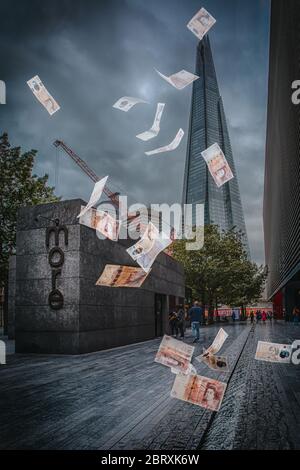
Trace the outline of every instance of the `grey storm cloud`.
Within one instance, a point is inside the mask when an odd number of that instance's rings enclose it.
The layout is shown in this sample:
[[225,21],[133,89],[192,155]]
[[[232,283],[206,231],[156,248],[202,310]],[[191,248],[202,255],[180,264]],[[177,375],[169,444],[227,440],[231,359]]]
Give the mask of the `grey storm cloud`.
[[[262,211],[268,56],[269,0],[206,0],[203,4],[195,0],[156,0],[145,2],[141,0],[59,0],[33,1],[1,0],[3,22],[1,26],[2,64],[0,79],[7,83],[7,104],[0,107],[0,128],[9,132],[12,145],[21,145],[24,150],[37,149],[38,155],[35,170],[37,174],[49,173],[50,184],[54,184],[58,174],[57,193],[65,199],[80,197],[87,200],[92,189],[92,183],[65,154],[57,152],[51,143],[58,138],[64,141],[90,165],[99,176],[109,175],[109,186],[128,194],[131,203],[173,203],[181,200],[192,86],[179,92],[163,81],[155,72],[154,67],[168,75],[183,69],[194,72],[197,38],[185,27],[188,21],[203,5],[218,20],[210,35],[221,95],[223,99],[236,165],[252,257],[257,262],[264,262],[262,222]],[[51,117],[34,97],[26,84],[27,80],[37,74],[61,106],[61,110]],[[151,127],[157,102],[166,102],[159,137],[146,143],[139,141],[135,135]],[[148,158],[143,152],[170,143],[181,126],[185,132],[185,137],[176,151]],[[150,103],[136,105],[130,112],[124,113],[112,108],[112,104],[123,95],[141,97]]]

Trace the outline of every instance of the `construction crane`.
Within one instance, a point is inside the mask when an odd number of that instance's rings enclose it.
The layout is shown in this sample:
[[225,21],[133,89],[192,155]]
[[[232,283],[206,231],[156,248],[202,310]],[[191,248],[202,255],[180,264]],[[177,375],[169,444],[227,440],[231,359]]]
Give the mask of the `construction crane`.
[[[97,174],[88,166],[84,160],[80,157],[70,148],[62,141],[58,140],[54,140],[56,141],[52,144],[56,147],[61,147],[84,172],[94,183],[98,182],[101,178],[99,178]],[[103,191],[109,198],[114,205],[119,209],[119,193],[110,191],[106,186]]]
[[[60,147],[64,150],[66,154],[72,158],[72,159],[84,172],[94,183],[98,182],[101,178],[88,166],[84,160],[80,157],[70,148],[62,141],[58,140],[54,140],[53,144],[56,148]],[[104,187],[103,191],[108,197],[116,208],[119,210],[120,208],[119,195],[121,194],[118,192],[114,192],[110,191],[107,187]],[[127,224],[135,220],[136,228],[138,230],[144,229],[148,226],[140,220],[140,216],[135,214],[129,214],[128,212],[126,220]],[[173,227],[171,233],[171,237],[173,240],[174,234]]]

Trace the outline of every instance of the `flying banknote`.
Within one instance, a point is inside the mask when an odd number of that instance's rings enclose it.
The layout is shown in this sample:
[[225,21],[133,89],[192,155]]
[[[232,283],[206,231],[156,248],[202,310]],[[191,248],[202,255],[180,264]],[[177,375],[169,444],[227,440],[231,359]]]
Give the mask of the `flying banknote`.
[[213,178],[218,188],[227,182],[234,178],[234,176],[231,170],[223,152],[217,143],[215,143],[207,149],[201,153],[201,154],[206,162],[211,175]]
[[177,374],[171,392],[171,397],[179,399],[202,407],[214,411],[219,411],[226,388],[227,384],[219,381],[202,376],[196,375],[191,375]]
[[104,177],[100,181],[96,182],[88,203],[81,211],[77,217],[78,218],[82,217],[85,213],[97,203],[101,197],[104,188],[107,180],[108,176]]
[[52,115],[57,111],[61,108],[60,107],[53,97],[51,95],[43,84],[41,80],[37,74],[36,76],[35,76],[31,79],[27,81],[27,83],[30,88],[35,96],[38,100],[46,109],[50,115]]
[[122,111],[127,112],[135,105],[139,103],[143,103],[147,104],[148,102],[138,98],[125,96],[121,98],[115,103],[114,103],[113,107]]
[[199,78],[199,76],[193,74],[185,70],[182,70],[179,72],[169,76],[169,77],[162,74],[162,73],[155,69],[158,74],[166,81],[174,87],[179,90],[181,90]]
[[205,35],[209,30],[216,22],[215,18],[209,13],[207,11],[205,8],[201,8],[188,23],[187,26],[201,41]]
[[156,112],[153,124],[149,130],[139,134],[135,136],[143,141],[147,141],[155,137],[159,134],[160,128],[160,123],[165,104],[163,103],[158,103]]
[[145,152],[145,154],[149,156],[165,152],[167,152],[175,150],[179,145],[184,135],[184,131],[180,128],[175,137],[171,143],[165,146],[155,149],[154,150]]

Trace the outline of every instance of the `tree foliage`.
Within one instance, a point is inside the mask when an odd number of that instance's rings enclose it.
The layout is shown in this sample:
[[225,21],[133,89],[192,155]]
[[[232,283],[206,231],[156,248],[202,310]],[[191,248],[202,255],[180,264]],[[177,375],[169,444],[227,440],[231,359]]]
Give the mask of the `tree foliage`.
[[233,229],[228,231],[219,231],[217,226],[213,225],[206,225],[204,233],[204,245],[201,250],[190,251],[186,250],[186,240],[177,240],[173,246],[174,257],[184,265],[187,286],[192,289],[194,297],[199,299],[209,306],[209,317],[212,318],[213,308],[219,304],[222,304],[242,307],[247,304],[258,300],[261,296],[265,280],[265,271],[263,266],[259,266],[249,260],[242,242],[242,234]]
[[22,153],[20,147],[11,147],[8,139],[8,135],[5,132],[0,138],[0,244],[0,282],[2,285],[7,276],[9,254],[14,251],[16,239],[16,225],[18,209],[22,206],[33,205],[60,200],[54,194],[52,187],[47,186],[48,176],[38,177],[32,173],[34,163],[37,152],[34,149],[28,152]]

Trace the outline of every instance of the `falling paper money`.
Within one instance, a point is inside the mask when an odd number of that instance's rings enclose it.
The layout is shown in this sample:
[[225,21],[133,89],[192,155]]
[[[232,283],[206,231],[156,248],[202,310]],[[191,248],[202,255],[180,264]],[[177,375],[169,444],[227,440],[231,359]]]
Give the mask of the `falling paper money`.
[[98,202],[101,197],[104,188],[108,177],[107,175],[95,184],[94,188],[89,200],[88,204],[82,209],[80,213],[77,217],[78,218],[82,217],[86,212]]
[[[118,238],[120,227],[119,221],[117,220],[108,213],[106,211],[102,211],[91,208],[80,217],[79,222],[81,224],[94,229],[99,232],[107,238],[115,242]],[[81,206],[81,211],[85,210],[85,206]]]
[[217,356],[213,354],[205,352],[201,357],[201,362],[205,363],[208,367],[214,370],[222,372],[228,372],[229,370],[227,357],[223,356]]
[[113,107],[122,111],[127,112],[135,105],[139,103],[146,103],[148,102],[138,98],[123,96],[125,97],[120,98],[113,106]]
[[190,29],[201,41],[204,36],[209,30],[216,22],[215,18],[211,15],[209,14],[205,8],[201,8],[194,16],[189,22],[187,25],[188,29]]
[[180,128],[172,142],[169,145],[155,149],[154,150],[145,152],[146,155],[152,155],[165,152],[172,151],[176,149],[179,145],[184,135],[184,131]]
[[258,341],[257,350],[256,349],[255,359],[263,361],[278,363],[289,363],[291,359],[292,347],[291,345],[282,344]]
[[98,219],[96,229],[99,232],[107,238],[113,241],[117,241],[118,240],[119,228],[119,222],[107,212],[105,211],[98,211]]
[[[84,212],[83,215],[81,215],[79,219],[79,223],[93,229],[95,229],[97,228],[98,218],[98,212],[96,209],[92,208],[87,211]],[[86,206],[81,206],[81,211],[82,213]]]
[[148,274],[144,272],[141,268],[131,267],[132,266],[110,265],[106,265],[104,270],[99,278],[96,283],[97,286],[118,287],[124,287],[137,288],[141,286],[145,280]]
[[149,272],[148,271],[154,262],[159,253],[172,243],[172,240],[163,233],[160,234],[157,228],[150,222],[147,227],[141,238],[137,243],[126,250],[131,257],[138,263],[145,272]]
[[151,128],[149,130],[139,134],[135,136],[143,141],[147,141],[157,136],[160,130],[160,123],[165,104],[163,103],[158,103],[156,112],[153,124]]
[[215,143],[207,149],[201,153],[207,164],[209,170],[217,186],[220,187],[227,182],[233,178],[234,176],[231,170],[223,152],[217,143]]
[[45,87],[39,77],[39,76],[36,75],[31,79],[27,81],[27,83],[33,93],[38,100],[46,109],[50,115],[52,115],[61,108]]
[[171,368],[173,373],[175,373],[175,370],[184,374],[187,374],[192,371],[190,362],[195,348],[194,347],[183,342],[175,339],[167,335],[164,335],[155,358],[154,361],[161,364]]
[[171,397],[186,401],[213,411],[217,411],[220,409],[227,384],[222,382],[202,376],[196,375],[188,375],[178,374],[175,379],[171,393]]
[[220,328],[212,344],[207,348],[205,352],[209,352],[210,353],[215,354],[220,350],[228,336],[228,335],[224,329],[222,328]]
[[204,361],[204,356],[206,356],[210,354],[215,354],[220,350],[228,336],[227,332],[222,328],[220,328],[212,344],[206,349],[204,351],[201,355],[196,357],[196,359],[200,362]]
[[179,90],[181,90],[199,78],[199,76],[193,74],[185,70],[182,70],[179,72],[169,76],[169,77],[162,74],[162,73],[155,69],[158,74],[165,80],[174,87]]
[[[187,375],[197,375],[197,372],[194,366],[190,363],[186,373],[185,374],[185,375],[189,374]],[[181,371],[175,368],[171,367],[171,371],[172,373],[177,375],[178,374],[182,373]]]

